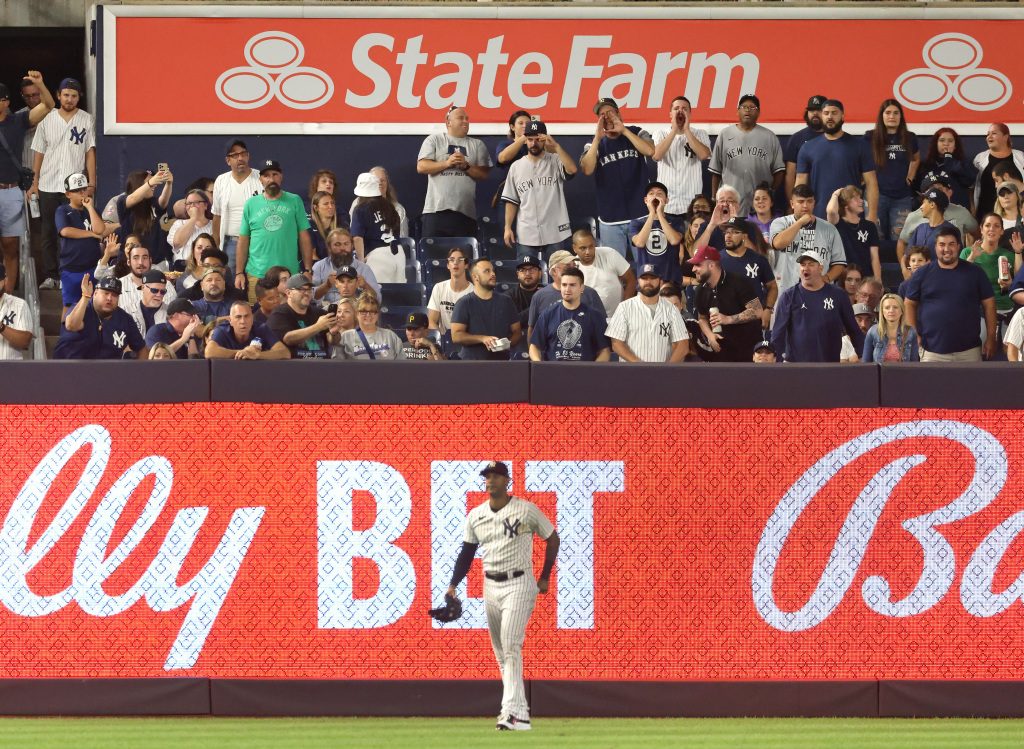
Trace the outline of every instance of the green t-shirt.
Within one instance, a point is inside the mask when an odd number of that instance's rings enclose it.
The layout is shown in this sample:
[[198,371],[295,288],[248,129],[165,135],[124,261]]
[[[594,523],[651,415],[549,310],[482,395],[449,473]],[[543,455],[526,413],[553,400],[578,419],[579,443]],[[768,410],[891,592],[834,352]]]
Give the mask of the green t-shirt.
[[[997,311],[1009,311],[1015,306],[1007,294],[1001,289],[998,282],[999,273],[998,260],[1000,256],[1008,258],[1011,280],[1014,275],[1014,260],[1015,256],[1013,252],[999,246],[992,254],[983,251],[973,262],[984,271],[992,286],[995,297]],[[966,246],[961,253],[960,259],[967,260],[971,253],[971,248]]]
[[240,235],[251,237],[245,271],[250,276],[262,277],[269,268],[278,265],[286,267],[294,274],[299,271],[299,256],[298,243],[299,233],[310,229],[304,206],[298,195],[283,191],[277,200],[270,200],[263,194],[248,199],[244,205]]

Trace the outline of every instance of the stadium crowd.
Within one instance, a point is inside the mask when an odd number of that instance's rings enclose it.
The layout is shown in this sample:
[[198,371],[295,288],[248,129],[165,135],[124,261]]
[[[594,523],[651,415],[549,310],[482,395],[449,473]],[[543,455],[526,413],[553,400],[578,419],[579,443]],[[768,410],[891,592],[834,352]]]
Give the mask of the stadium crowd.
[[[953,128],[939,128],[923,152],[898,100],[881,101],[874,128],[861,137],[846,132],[843,102],[818,95],[808,98],[804,127],[785,143],[758,122],[761,102],[754,94],[739,97],[736,123],[724,128],[713,144],[682,95],[671,102],[664,126],[649,134],[607,97],[594,104],[594,136],[578,157],[565,151],[538,116],[519,110],[508,119],[509,133],[492,152],[470,133],[470,112],[454,104],[446,114],[445,131],[424,139],[415,163],[427,186],[422,216],[408,216],[383,166],[368,168],[350,189],[327,167],[314,172],[304,196],[283,190],[284,164],[271,157],[255,158],[243,137],[225,143],[223,174],[195,178],[183,188],[168,164],[128,173],[123,192],[97,203],[94,118],[79,107],[82,84],[66,77],[52,95],[40,73],[30,70],[20,84],[21,108],[15,111],[12,92],[0,83],[0,359],[19,359],[34,337],[28,308],[18,296],[19,244],[28,211],[41,219],[42,289],[60,290],[64,312],[54,358],[177,358],[415,360],[530,358],[535,361],[751,362],[972,361],[1005,357],[1018,362],[1024,349],[1022,200],[1024,157],[1001,122],[988,127],[986,149],[970,158]],[[594,179],[597,217],[573,231],[563,188],[567,180]],[[505,175],[494,201],[505,221],[491,236],[477,218],[477,189],[495,168]],[[898,271],[886,279],[886,258],[894,258]]]

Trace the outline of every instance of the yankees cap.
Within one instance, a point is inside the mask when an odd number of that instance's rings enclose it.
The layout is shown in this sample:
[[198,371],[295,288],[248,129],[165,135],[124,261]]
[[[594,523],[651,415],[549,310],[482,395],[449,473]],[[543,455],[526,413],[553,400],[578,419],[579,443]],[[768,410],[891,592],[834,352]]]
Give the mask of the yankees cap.
[[605,97],[600,99],[593,107],[593,112],[595,115],[599,114],[601,108],[606,105],[613,107],[618,113],[619,109],[617,104],[614,99],[609,98]]
[[85,174],[78,172],[67,176],[64,183],[66,193],[79,190],[87,189],[89,184],[88,178]]
[[722,232],[728,229],[732,229],[744,233],[749,233],[749,224],[745,219],[737,216],[734,216],[722,224]]
[[166,313],[168,316],[183,312],[190,315],[195,315],[196,311],[191,301],[182,297],[178,297],[168,304]]
[[504,462],[496,461],[490,461],[487,465],[480,473],[481,476],[486,476],[493,473],[507,477],[510,477],[510,473],[508,467]]
[[922,192],[927,192],[933,187],[938,184],[948,187],[952,187],[952,180],[949,174],[943,170],[937,170],[927,173],[922,182]]
[[949,198],[945,193],[939,190],[933,189],[922,195],[922,199],[931,201],[943,212],[949,207]]
[[267,171],[274,171],[283,172],[280,163],[276,160],[272,159],[268,159],[263,161],[260,167],[260,175]]
[[534,136],[543,134],[547,135],[547,129],[544,122],[535,120],[531,120],[525,127],[524,134],[528,136]]
[[777,353],[772,343],[768,340],[762,339],[756,343],[753,349],[753,353],[766,349],[774,354]]
[[661,277],[654,264],[643,264],[638,267],[637,277],[639,278],[647,275]]
[[824,259],[820,253],[814,250],[805,250],[796,257],[796,262],[799,262],[806,258],[814,261],[823,267],[825,267],[825,263]]
[[540,259],[538,257],[531,255],[526,255],[520,258],[516,266],[517,270],[527,266],[535,267],[539,269],[542,267]]
[[853,311],[855,316],[862,315],[875,315],[871,308],[866,304],[862,303],[858,303],[853,305]]
[[97,290],[103,290],[121,295],[122,290],[120,280],[113,276],[104,276],[97,280],[94,288]]
[[341,265],[337,270],[335,275],[338,277],[344,276],[350,278],[358,278],[358,273],[353,266],[349,265]]

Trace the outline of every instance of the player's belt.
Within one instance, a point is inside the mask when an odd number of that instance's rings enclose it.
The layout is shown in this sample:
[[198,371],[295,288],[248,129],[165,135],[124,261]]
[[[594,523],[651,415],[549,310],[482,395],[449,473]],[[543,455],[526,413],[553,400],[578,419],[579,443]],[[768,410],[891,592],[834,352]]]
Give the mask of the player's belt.
[[522,570],[516,570],[508,573],[503,572],[499,573],[495,573],[485,572],[485,577],[493,581],[503,582],[523,576],[526,573]]

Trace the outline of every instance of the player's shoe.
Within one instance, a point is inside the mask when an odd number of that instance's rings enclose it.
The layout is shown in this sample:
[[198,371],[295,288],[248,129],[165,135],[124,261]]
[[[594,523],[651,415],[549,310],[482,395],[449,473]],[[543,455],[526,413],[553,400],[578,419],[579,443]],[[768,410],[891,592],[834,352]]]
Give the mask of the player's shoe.
[[502,720],[499,720],[496,727],[500,731],[528,731],[532,728],[529,720],[516,718],[515,716],[510,716]]

